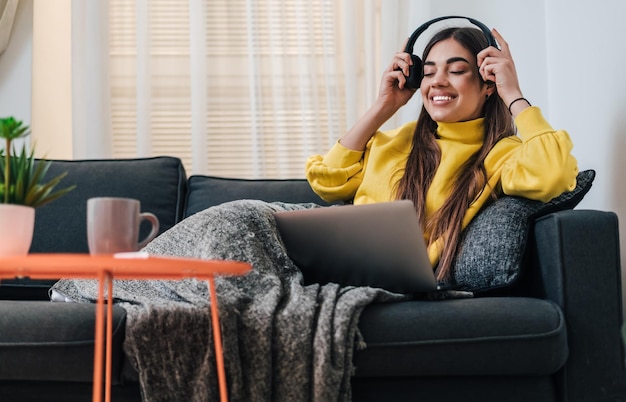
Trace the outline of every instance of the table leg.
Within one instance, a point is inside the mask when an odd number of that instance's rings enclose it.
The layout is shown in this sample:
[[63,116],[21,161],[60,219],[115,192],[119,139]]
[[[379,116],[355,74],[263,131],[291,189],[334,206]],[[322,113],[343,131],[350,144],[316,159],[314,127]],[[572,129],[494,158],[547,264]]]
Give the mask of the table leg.
[[105,402],[111,402],[111,388],[112,366],[112,345],[113,335],[112,331],[113,325],[113,275],[109,272],[105,272],[105,278],[108,286],[107,293],[107,309],[106,332],[106,363],[105,374],[106,378],[105,383]]
[[104,327],[104,284],[106,276],[104,272],[100,272],[98,277],[99,285],[98,297],[96,307],[95,339],[94,352],[94,362],[93,393],[92,398],[93,402],[102,402],[102,384],[103,376],[102,372],[103,364],[104,341],[103,337],[105,328]]
[[222,343],[218,309],[217,294],[214,283],[214,278],[210,277],[208,280],[209,292],[210,298],[211,317],[213,332],[215,354],[217,367],[218,381],[220,393],[220,402],[228,402],[228,397],[225,370],[224,365]]

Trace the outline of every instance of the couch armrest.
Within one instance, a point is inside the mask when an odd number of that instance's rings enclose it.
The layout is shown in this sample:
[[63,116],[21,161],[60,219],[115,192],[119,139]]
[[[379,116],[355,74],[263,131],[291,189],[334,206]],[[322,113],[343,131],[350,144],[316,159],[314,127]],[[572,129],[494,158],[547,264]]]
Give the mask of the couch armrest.
[[626,374],[624,366],[624,354],[621,336],[622,314],[620,253],[617,215],[611,212],[584,210],[570,210],[551,214],[537,220],[534,235],[537,261],[546,297],[560,305],[566,318],[570,355],[563,373],[564,391],[563,399],[569,401],[622,401],[626,392]]

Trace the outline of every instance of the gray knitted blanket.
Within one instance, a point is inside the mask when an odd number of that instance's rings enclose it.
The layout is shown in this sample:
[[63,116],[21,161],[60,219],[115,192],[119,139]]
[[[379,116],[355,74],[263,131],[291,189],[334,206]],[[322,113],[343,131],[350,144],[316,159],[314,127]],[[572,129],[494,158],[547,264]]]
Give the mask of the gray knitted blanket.
[[[360,313],[366,305],[374,301],[398,299],[402,296],[367,287],[341,287],[335,284],[302,286],[301,273],[287,256],[275,226],[273,211],[316,207],[312,204],[284,204],[245,200],[220,205],[191,216],[157,238],[144,249],[151,254],[245,261],[253,264],[253,270],[246,276],[216,278],[229,397],[231,401],[346,401],[351,399],[350,378],[353,372],[352,358],[354,349],[363,346],[357,328]],[[212,335],[210,328],[209,299],[206,282],[192,279],[177,281],[114,281],[114,301],[127,310],[126,338],[124,346],[127,356],[138,372],[144,401],[211,401],[219,399]],[[55,284],[54,289],[75,301],[92,302],[96,301],[98,288],[96,281],[64,279]]]

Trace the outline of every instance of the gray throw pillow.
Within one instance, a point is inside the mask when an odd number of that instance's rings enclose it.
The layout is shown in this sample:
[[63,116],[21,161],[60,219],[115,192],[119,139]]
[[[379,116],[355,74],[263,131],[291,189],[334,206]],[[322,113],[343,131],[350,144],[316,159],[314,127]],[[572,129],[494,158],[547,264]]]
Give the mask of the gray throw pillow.
[[518,197],[504,196],[488,206],[476,216],[464,231],[453,270],[453,287],[474,292],[479,292],[509,286],[517,280],[520,274],[523,256],[528,236],[532,223],[537,217],[561,210],[573,209],[583,198],[589,190],[595,177],[595,170],[586,170],[578,174],[576,187],[573,191],[564,193],[546,203]]

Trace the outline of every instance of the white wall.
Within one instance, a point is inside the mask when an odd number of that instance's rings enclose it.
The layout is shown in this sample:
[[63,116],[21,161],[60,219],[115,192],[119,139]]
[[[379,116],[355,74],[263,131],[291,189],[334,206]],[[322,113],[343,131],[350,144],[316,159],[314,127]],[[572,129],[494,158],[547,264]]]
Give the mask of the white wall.
[[73,152],[72,129],[72,71],[71,58],[72,54],[71,37],[71,0],[34,0],[32,34],[33,38],[32,79],[33,86],[32,97],[32,141],[36,145],[35,156],[53,159],[72,159]]
[[[621,1],[574,2],[563,0],[546,0],[546,22],[549,45],[548,68],[550,75],[548,90],[553,124],[568,128],[575,145],[574,152],[582,169],[591,168],[598,172],[593,187],[578,208],[608,210],[616,212],[620,220],[621,246],[621,260],[626,261],[626,174],[626,71],[626,48],[623,41],[626,36],[626,25],[623,20],[626,10],[626,3]],[[626,286],[626,273],[622,273],[622,285]]]
[[31,107],[32,39],[32,20],[33,0],[21,0],[18,5],[8,48],[0,56],[0,117],[12,116],[28,125],[31,123]]
[[[619,1],[602,1],[602,8],[591,2],[568,2],[564,0],[546,0],[547,33],[549,40],[548,66],[550,74],[548,89],[551,109],[551,119],[554,124],[568,129],[575,143],[575,154],[582,168],[593,168],[598,172],[594,187],[582,203],[582,207],[614,210],[626,221],[626,204],[621,199],[626,192],[623,188],[626,182],[623,173],[626,162],[624,157],[626,126],[626,48],[622,40],[626,37],[626,25],[623,21],[623,16],[626,12],[626,3]],[[568,11],[566,16],[562,11],[566,6]],[[626,227],[621,231],[626,234]]]

